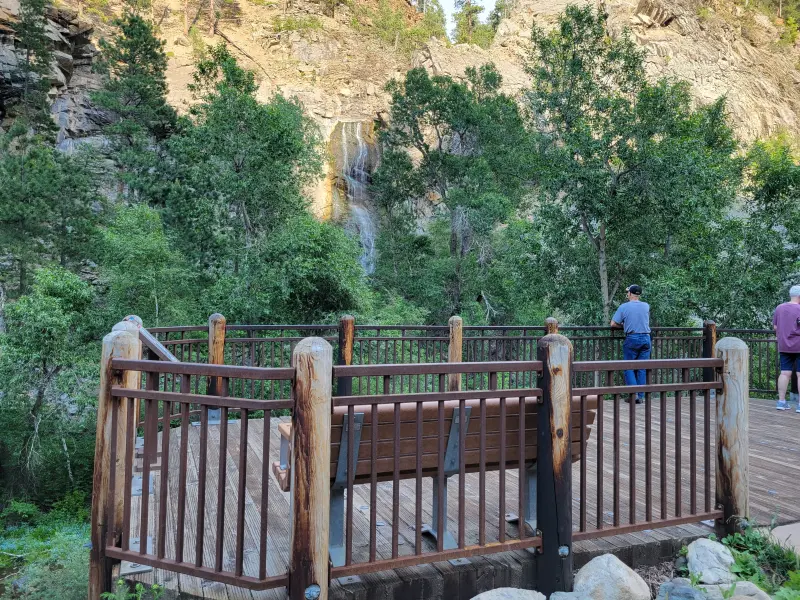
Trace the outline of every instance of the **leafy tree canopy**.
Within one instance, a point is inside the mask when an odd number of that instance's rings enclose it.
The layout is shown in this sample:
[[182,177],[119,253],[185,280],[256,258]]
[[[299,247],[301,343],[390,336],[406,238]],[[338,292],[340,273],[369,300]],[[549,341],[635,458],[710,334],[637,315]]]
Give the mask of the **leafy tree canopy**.
[[192,109],[192,125],[168,141],[170,158],[167,175],[172,181],[167,194],[166,222],[174,229],[183,248],[203,266],[226,267],[237,262],[237,255],[245,253],[264,235],[280,227],[288,218],[302,214],[307,206],[302,193],[305,186],[317,178],[321,168],[320,138],[316,126],[304,113],[298,102],[276,95],[267,103],[260,103],[255,96],[257,88],[253,73],[239,67],[223,44],[211,50],[210,57],[198,65],[193,88],[200,101]]
[[675,245],[689,240],[684,235],[701,222],[720,219],[731,206],[740,182],[741,162],[733,157],[738,147],[726,120],[724,99],[694,110],[686,84],[663,79],[651,84],[644,75],[643,55],[627,33],[612,39],[605,30],[606,15],[592,8],[569,6],[552,33],[534,27],[528,70],[534,81],[527,97],[535,123],[545,123],[544,134],[548,142],[539,213],[546,246],[552,249],[548,271],[561,274],[552,302],[582,321],[607,320],[625,282],[656,277],[659,270],[668,264]]

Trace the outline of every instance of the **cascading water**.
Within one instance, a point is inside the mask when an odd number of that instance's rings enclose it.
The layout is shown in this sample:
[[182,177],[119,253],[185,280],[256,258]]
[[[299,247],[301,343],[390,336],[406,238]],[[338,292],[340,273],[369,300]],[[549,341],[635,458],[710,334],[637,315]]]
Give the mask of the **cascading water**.
[[347,207],[342,206],[342,201],[334,202],[333,219],[340,219],[344,217],[346,209],[349,214],[346,223],[346,229],[358,237],[362,249],[361,262],[366,274],[374,273],[376,256],[375,242],[376,230],[375,221],[368,192],[370,168],[374,166],[374,158],[370,153],[370,145],[363,134],[363,122],[342,122],[341,126],[340,157],[341,155],[340,187],[346,196]]

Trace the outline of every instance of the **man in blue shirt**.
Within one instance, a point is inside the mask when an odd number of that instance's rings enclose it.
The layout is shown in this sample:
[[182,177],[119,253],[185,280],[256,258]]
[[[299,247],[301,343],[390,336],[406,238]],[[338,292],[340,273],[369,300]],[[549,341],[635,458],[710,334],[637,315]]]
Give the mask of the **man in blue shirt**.
[[[630,285],[626,290],[628,301],[620,306],[615,313],[610,324],[612,328],[620,328],[624,330],[626,336],[623,346],[623,360],[646,360],[650,358],[651,346],[649,319],[650,313],[650,305],[640,300],[642,289],[639,285]],[[625,370],[624,375],[626,385],[646,385],[646,370]],[[639,392],[635,403],[639,404],[644,402],[644,393]]]

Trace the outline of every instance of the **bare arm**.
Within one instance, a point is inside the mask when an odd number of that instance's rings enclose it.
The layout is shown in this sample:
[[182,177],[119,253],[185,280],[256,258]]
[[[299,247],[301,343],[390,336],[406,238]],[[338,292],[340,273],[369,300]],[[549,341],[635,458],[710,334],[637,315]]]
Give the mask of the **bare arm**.
[[619,323],[618,323],[612,319],[610,322],[610,327],[613,329],[622,329],[623,327],[623,325]]

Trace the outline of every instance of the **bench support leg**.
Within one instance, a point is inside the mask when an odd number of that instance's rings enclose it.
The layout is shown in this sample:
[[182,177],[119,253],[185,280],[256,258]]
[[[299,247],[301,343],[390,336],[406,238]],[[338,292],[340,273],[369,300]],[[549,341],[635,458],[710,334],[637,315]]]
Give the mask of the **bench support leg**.
[[[537,530],[537,465],[535,463],[527,468],[526,477],[526,504],[524,508],[524,520],[533,535]],[[509,512],[506,516],[506,521],[510,523],[517,523],[519,519],[518,515]]]
[[[329,532],[329,552],[332,565],[336,567],[345,565],[346,557],[344,528],[345,522],[345,490],[347,486],[347,460],[349,436],[348,431],[348,420],[344,419],[335,479],[331,489]],[[355,468],[358,458],[364,414],[360,413],[354,413],[354,433],[353,464],[350,468]]]
[[338,487],[331,489],[330,510],[329,535],[329,552],[332,565],[337,567],[345,565],[344,528],[345,508],[344,489]]
[[438,514],[439,492],[444,495],[443,501],[444,511],[441,517],[444,523],[444,532],[443,549],[447,550],[457,548],[458,544],[447,528],[447,489],[449,477],[446,477],[443,489],[439,490],[438,477],[433,477],[433,492],[432,501],[433,505],[432,516],[432,525],[423,525],[421,533],[429,535],[438,541],[438,528],[440,515]]
[[281,436],[280,455],[280,468],[284,471],[288,469],[289,462],[290,456],[290,444],[288,439]]
[[[438,527],[440,515],[438,515],[439,493],[444,495],[443,502],[444,510],[441,516],[444,523],[444,535],[443,546],[445,550],[457,548],[458,544],[453,536],[447,529],[447,487],[450,476],[459,473],[458,452],[462,428],[459,423],[460,409],[454,409],[444,460],[444,466],[445,476],[444,489],[439,489],[438,477],[433,477],[433,497],[432,522],[431,526],[423,525],[422,532],[431,536],[438,541]],[[471,407],[465,407],[463,431],[468,431],[469,421],[471,414]]]

